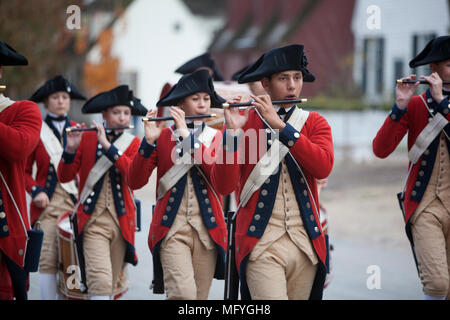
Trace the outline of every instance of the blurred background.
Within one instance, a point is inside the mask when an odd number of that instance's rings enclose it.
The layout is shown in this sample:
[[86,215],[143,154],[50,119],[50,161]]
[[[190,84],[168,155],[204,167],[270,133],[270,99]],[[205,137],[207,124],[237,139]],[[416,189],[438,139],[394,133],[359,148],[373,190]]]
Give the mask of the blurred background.
[[[408,64],[431,38],[450,33],[450,0],[444,0],[213,0],[171,0],[159,1],[137,0],[0,0],[0,39],[10,44],[29,59],[30,66],[22,68],[6,68],[1,83],[7,85],[6,95],[14,99],[26,99],[48,79],[58,74],[64,75],[89,97],[122,84],[128,84],[147,108],[155,108],[164,84],[176,82],[180,76],[173,71],[187,60],[209,51],[227,82],[234,73],[253,61],[270,48],[295,43],[304,44],[309,64],[308,68],[316,77],[316,82],[304,84],[302,96],[309,99],[303,108],[321,113],[328,121],[332,129],[336,159],[334,169],[328,180],[328,186],[321,192],[321,201],[328,214],[329,228],[334,249],[332,254],[333,278],[324,296],[331,299],[421,299],[422,292],[409,246],[404,233],[404,223],[394,195],[401,190],[407,167],[406,139],[386,161],[373,157],[371,143],[395,100],[395,80],[413,73],[420,75],[430,74],[428,67],[410,68]],[[149,252],[145,245],[147,233],[144,225],[144,231],[137,235],[144,263],[136,268],[144,268],[131,288],[130,298],[146,299],[151,276]],[[368,265],[379,265],[382,277],[381,288],[367,289]],[[138,192],[147,207],[154,203],[154,184],[150,183]],[[81,114],[81,105],[72,102],[71,117],[75,120],[88,122],[90,118]],[[220,298],[221,289],[213,286],[212,298]],[[137,125],[135,134],[142,135],[142,126]],[[131,277],[137,277],[138,272],[130,268]],[[423,92],[427,86],[421,86],[417,93]]]

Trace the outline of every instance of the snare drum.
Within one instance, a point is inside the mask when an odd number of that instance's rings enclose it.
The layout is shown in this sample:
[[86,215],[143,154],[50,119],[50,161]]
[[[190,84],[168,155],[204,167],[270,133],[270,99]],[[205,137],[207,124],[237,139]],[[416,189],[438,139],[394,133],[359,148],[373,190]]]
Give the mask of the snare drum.
[[[73,231],[71,227],[69,216],[70,216],[70,212],[68,212],[59,218],[57,223],[58,229],[57,235],[58,255],[58,289],[59,295],[65,299],[72,300],[89,300],[90,296],[80,290],[81,276]],[[127,282],[126,269],[124,268],[119,277],[114,294],[114,299],[120,298],[127,290]]]

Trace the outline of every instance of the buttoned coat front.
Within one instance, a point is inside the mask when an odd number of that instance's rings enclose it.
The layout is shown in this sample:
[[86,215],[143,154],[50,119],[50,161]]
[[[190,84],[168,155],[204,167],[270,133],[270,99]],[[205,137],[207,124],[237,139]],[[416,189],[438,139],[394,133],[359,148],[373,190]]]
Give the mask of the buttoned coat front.
[[[79,194],[80,196],[89,174],[96,162],[101,156],[106,155],[113,165],[105,174],[110,174],[111,187],[114,199],[114,203],[121,229],[122,234],[126,244],[126,252],[124,261],[135,265],[137,264],[137,254],[134,246],[135,224],[135,207],[133,194],[129,186],[128,167],[137,151],[139,147],[139,140],[136,136],[124,152],[119,151],[113,144],[106,152],[99,143],[95,132],[84,132],[80,144],[75,155],[64,152],[61,160],[58,166],[57,173],[59,180],[63,183],[73,180],[78,172],[80,181],[79,188]],[[85,202],[79,205],[76,213],[78,228],[78,237],[82,236],[84,226],[95,209],[95,205],[103,185],[103,177],[96,184],[93,191],[85,201]],[[113,143],[119,136],[112,140]]]

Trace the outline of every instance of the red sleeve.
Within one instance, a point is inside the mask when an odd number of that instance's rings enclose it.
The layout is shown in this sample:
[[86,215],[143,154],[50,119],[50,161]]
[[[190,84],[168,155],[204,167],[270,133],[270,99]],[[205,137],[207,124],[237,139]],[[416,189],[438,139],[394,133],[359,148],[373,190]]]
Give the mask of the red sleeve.
[[115,167],[119,169],[125,179],[128,180],[129,167],[138,150],[139,146],[139,140],[136,136],[130,145],[114,164]]
[[380,158],[385,158],[391,154],[396,148],[406,134],[408,130],[408,119],[409,113],[405,110],[401,110],[396,106],[394,106],[390,115],[387,117],[382,126],[377,133],[377,134],[372,143],[373,151],[376,156]]
[[39,183],[37,183],[37,182],[32,176],[33,163],[35,162],[35,158],[36,152],[37,147],[36,147],[27,159],[25,169],[25,186],[26,190],[30,195],[31,193],[31,188]]
[[304,169],[317,179],[323,179],[329,176],[333,167],[334,159],[334,154],[331,128],[326,120],[316,112],[311,112],[305,128],[308,135],[300,134],[297,140],[295,140],[296,133],[290,134],[289,131],[285,133],[285,129],[289,130],[293,126],[287,125],[280,133],[280,140],[285,141],[287,137],[292,136],[286,140],[289,147],[289,141],[296,141],[289,150],[293,156]]
[[214,189],[222,195],[227,195],[233,192],[235,189],[239,180],[240,174],[240,168],[238,162],[240,152],[239,143],[239,137],[228,136],[224,128],[221,132],[216,135],[210,147],[204,150],[205,156],[206,159],[214,159],[214,161],[208,160],[207,163],[202,162],[202,169],[207,172]]
[[83,134],[80,144],[77,149],[76,154],[71,154],[64,151],[63,153],[57,169],[57,174],[58,180],[62,183],[70,182],[71,180],[75,179],[79,170],[81,166],[82,157],[82,153],[86,134]]
[[131,189],[134,190],[139,189],[146,185],[150,176],[157,165],[157,147],[147,143],[145,137],[144,137],[139,148],[139,152],[136,152],[130,163],[128,167],[128,183]]
[[15,108],[17,111],[14,116],[14,120],[11,126],[0,122],[0,146],[2,147],[1,158],[11,161],[25,160],[35,148],[40,138],[40,132],[42,124],[42,118],[39,108],[35,103],[28,101],[22,101],[20,102],[16,102],[17,106],[12,106],[9,108]]

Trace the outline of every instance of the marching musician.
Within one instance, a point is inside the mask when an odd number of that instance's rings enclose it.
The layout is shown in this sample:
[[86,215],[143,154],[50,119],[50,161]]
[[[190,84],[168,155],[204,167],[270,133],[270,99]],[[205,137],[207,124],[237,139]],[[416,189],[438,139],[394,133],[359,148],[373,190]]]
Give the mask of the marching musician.
[[[450,251],[450,168],[449,147],[450,125],[448,125],[450,107],[449,98],[450,86],[443,87],[443,81],[450,81],[450,36],[441,36],[429,42],[425,47],[409,64],[411,68],[429,64],[432,74],[420,77],[430,85],[423,95],[413,96],[420,81],[410,84],[398,83],[396,89],[396,102],[373,141],[373,151],[377,157],[385,158],[393,152],[404,136],[408,131],[409,169],[407,183],[403,192],[404,198],[400,199],[403,206],[407,237],[411,243],[424,293],[424,299],[449,299]],[[415,74],[401,80],[417,80]]]
[[[26,169],[25,182],[26,189],[32,198],[30,208],[31,224],[39,223],[41,228],[44,232],[44,237],[39,264],[41,299],[46,300],[53,300],[57,298],[57,272],[58,268],[57,233],[57,219],[66,212],[73,211],[76,202],[78,191],[75,180],[63,184],[59,183],[56,174],[56,170],[62,154],[67,136],[65,129],[77,125],[67,117],[70,109],[71,100],[86,100],[76,87],[60,75],[49,80],[34,93],[30,99],[36,103],[43,102],[48,112],[46,118],[42,123],[41,138],[36,148],[28,158]],[[37,169],[35,178],[32,177],[33,163],[36,163]]]
[[[222,200],[218,194],[229,194],[234,187],[225,176],[213,175],[217,155],[211,152],[216,144],[222,142],[221,132],[209,127],[203,122],[186,120],[184,116],[206,115],[211,107],[220,107],[225,100],[216,94],[210,74],[205,70],[199,70],[193,73],[183,76],[173,88],[157,103],[158,107],[174,106],[169,109],[175,123],[172,127],[164,128],[164,124],[150,121],[145,124],[145,134],[138,153],[129,168],[130,187],[137,190],[146,184],[153,170],[157,167],[157,198],[149,233],[149,246],[153,256],[154,270],[154,293],[166,293],[168,299],[207,299],[213,277],[223,279],[225,253],[227,241],[226,227],[222,210]],[[147,116],[154,118],[157,111],[150,111]]]
[[[24,179],[26,160],[35,148],[39,140],[39,135],[41,128],[42,119],[39,108],[34,102],[26,101],[13,101],[0,93],[0,144],[1,148],[0,157],[0,282],[0,300],[12,299],[27,300],[28,280],[28,274],[25,270],[25,258],[27,251],[27,232],[30,228],[29,217],[28,219]],[[3,66],[29,65],[27,59],[1,40],[0,43],[0,77],[1,79]]]
[[[74,131],[68,133],[66,146],[57,170],[59,180],[64,183],[72,181],[78,173],[80,179],[79,194],[74,225],[82,279],[87,287],[87,292],[91,300],[109,300],[121,287],[126,286],[125,271],[126,263],[137,265],[137,256],[134,244],[135,222],[135,205],[132,193],[128,185],[128,167],[139,147],[139,139],[123,130],[109,130],[94,121],[95,131],[80,132]],[[109,91],[98,94],[86,102],[82,109],[82,113],[101,113],[106,127],[124,127],[129,126],[132,115],[145,115],[148,111],[133,94],[125,84]]]
[[[334,159],[331,129],[326,120],[316,112],[307,112],[290,103],[279,105],[272,105],[272,100],[282,100],[299,99],[304,82],[311,82],[316,79],[307,69],[307,62],[302,45],[295,44],[268,50],[253,64],[243,71],[238,79],[239,83],[260,81],[268,95],[252,96],[254,102],[246,123],[245,115],[231,110],[225,110],[226,130],[243,130],[243,135],[246,139],[248,132],[259,130],[255,141],[243,139],[240,147],[246,160],[244,164],[223,167],[227,173],[227,177],[237,185],[238,205],[236,215],[235,251],[237,268],[240,276],[242,298],[273,300],[280,299],[321,299],[327,268],[328,245],[319,218],[319,206],[316,180],[326,178],[331,172]],[[250,161],[253,154],[258,154],[256,161]],[[255,146],[263,147],[263,152],[257,150]]]

